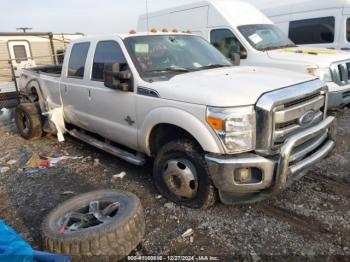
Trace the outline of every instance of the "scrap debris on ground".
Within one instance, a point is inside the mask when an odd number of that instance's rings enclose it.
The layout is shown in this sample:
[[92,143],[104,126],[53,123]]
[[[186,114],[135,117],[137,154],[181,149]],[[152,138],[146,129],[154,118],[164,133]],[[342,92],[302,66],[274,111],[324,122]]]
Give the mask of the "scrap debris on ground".
[[[65,143],[59,143],[55,136],[46,136],[40,141],[26,141],[18,135],[13,121],[6,118],[0,118],[0,143],[2,147],[0,154],[0,217],[16,229],[35,248],[40,248],[40,225],[46,215],[59,204],[75,195],[98,189],[119,189],[133,192],[140,198],[144,207],[147,225],[145,238],[134,253],[140,255],[218,255],[224,260],[233,255],[241,256],[251,261],[257,261],[262,258],[269,257],[292,255],[308,258],[316,258],[320,256],[331,256],[350,257],[350,110],[334,113],[338,117],[337,140],[337,147],[333,155],[308,172],[307,176],[277,197],[254,205],[226,206],[219,204],[208,210],[194,210],[177,206],[159,195],[152,183],[152,162],[148,163],[145,167],[134,166],[68,136]],[[32,157],[36,158],[34,169],[25,166]],[[29,177],[26,170],[36,170]],[[49,158],[43,156],[58,156],[58,158]],[[48,162],[42,167],[41,160]],[[79,156],[75,160],[68,156]],[[60,160],[61,156],[70,158]]]

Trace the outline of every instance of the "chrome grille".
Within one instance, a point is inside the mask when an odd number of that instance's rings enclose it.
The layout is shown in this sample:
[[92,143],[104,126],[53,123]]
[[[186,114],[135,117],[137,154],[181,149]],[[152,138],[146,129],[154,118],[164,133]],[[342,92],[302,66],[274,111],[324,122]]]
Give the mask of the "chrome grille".
[[[288,137],[294,134],[299,131],[309,127],[322,121],[324,116],[324,112],[325,96],[318,92],[317,93],[310,95],[308,100],[304,99],[299,103],[295,103],[294,106],[289,106],[287,107],[283,104],[274,109],[273,117],[275,125],[274,124],[273,146],[277,146],[284,142]],[[307,124],[302,124],[300,120],[307,112],[312,112],[314,115]]]
[[[326,112],[327,88],[321,80],[315,80],[268,93],[261,97],[256,106],[257,114],[257,151],[264,155],[278,154],[280,148],[288,138],[296,134],[301,131],[311,127],[321,122],[326,117]],[[304,121],[306,119],[309,121]]]
[[346,85],[350,83],[350,62],[348,59],[347,61],[337,62],[338,63],[333,63],[330,68],[333,80],[333,81],[339,85]]

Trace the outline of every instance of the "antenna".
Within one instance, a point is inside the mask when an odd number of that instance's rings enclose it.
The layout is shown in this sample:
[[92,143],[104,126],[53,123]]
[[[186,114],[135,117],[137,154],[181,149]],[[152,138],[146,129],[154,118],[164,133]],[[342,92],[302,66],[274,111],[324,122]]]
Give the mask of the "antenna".
[[147,22],[146,20],[147,26],[147,32],[149,32],[149,11],[148,4],[148,0],[146,0],[146,18]]
[[26,27],[18,27],[20,28],[16,28],[16,30],[20,30],[24,32],[22,33],[26,33],[28,29],[29,30],[32,30],[32,28]]

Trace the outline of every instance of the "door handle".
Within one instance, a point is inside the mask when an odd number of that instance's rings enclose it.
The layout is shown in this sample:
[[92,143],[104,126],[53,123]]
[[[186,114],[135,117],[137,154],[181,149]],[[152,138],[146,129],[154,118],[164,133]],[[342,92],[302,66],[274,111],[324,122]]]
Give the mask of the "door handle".
[[88,89],[88,99],[91,100],[91,89]]
[[67,85],[64,85],[64,93],[67,94],[68,93],[68,89]]

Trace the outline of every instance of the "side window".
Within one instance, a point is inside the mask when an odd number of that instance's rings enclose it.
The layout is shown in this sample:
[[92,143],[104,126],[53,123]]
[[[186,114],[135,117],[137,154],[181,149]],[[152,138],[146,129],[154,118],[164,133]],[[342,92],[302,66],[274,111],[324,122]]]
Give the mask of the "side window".
[[350,18],[347,18],[346,23],[346,38],[349,43],[350,41]]
[[211,31],[211,44],[215,47],[223,54],[228,58],[230,58],[230,54],[233,52],[245,51],[246,53],[246,50],[240,42],[235,36],[230,29],[216,29]]
[[302,20],[294,21],[290,22],[289,31],[289,37],[294,43],[299,44],[313,44],[332,43],[334,42],[335,26],[335,17],[325,17],[321,18],[317,18]]
[[14,46],[13,47],[14,54],[16,61],[16,63],[19,63],[23,61],[27,61],[28,60],[25,46],[23,45],[16,45]]
[[69,61],[68,70],[68,77],[77,78],[83,78],[84,76],[85,65],[90,45],[90,43],[88,42],[83,42],[85,43],[80,43],[74,44],[71,52]]
[[126,64],[126,60],[122,51],[121,48],[117,42],[113,41],[102,41],[97,44],[93,62],[92,75],[92,80],[101,81],[105,80],[104,79],[103,73],[104,71],[104,67],[106,63],[113,63]]

